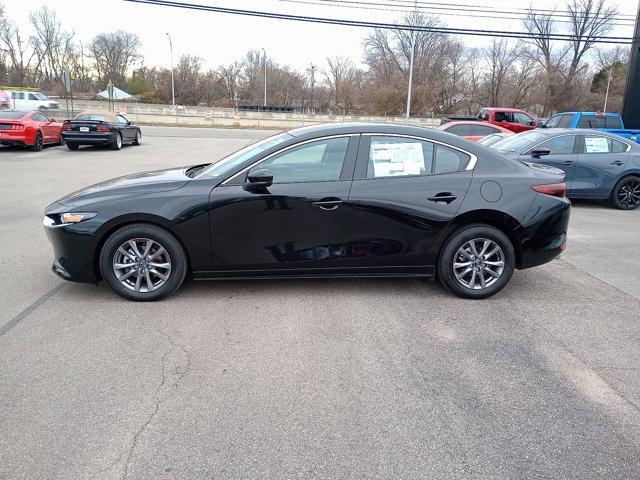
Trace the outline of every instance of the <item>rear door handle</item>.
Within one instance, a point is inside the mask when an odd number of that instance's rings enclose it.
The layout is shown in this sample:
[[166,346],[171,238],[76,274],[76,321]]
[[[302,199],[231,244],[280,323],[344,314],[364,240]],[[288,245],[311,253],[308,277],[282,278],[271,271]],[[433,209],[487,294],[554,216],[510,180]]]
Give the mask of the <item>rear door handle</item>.
[[574,162],[569,160],[562,163],[566,166],[573,166],[574,164]]
[[341,199],[337,198],[328,198],[315,202],[311,204],[325,210],[330,211],[335,210],[343,203]]
[[441,202],[449,204],[457,199],[457,196],[452,194],[448,192],[444,192],[434,195],[436,196],[428,197],[427,200],[439,203]]
[[612,164],[617,165],[619,166],[623,164],[625,162],[618,160],[611,162]]

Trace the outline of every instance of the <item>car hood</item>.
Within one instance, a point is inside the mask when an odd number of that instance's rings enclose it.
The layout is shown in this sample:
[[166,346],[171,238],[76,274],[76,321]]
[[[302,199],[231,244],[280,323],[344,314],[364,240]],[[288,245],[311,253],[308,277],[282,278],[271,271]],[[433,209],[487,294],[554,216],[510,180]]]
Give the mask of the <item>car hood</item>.
[[98,201],[116,197],[120,198],[174,190],[183,187],[191,179],[186,174],[187,168],[182,168],[139,173],[116,178],[96,184],[72,193],[60,199],[57,203],[72,206],[81,206]]

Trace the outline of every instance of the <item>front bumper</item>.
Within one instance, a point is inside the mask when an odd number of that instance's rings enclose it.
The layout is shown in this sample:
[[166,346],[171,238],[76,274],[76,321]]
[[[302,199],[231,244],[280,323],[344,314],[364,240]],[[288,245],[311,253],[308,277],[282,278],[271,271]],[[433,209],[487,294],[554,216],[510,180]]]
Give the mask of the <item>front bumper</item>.
[[63,140],[67,143],[71,143],[81,145],[104,145],[112,143],[115,138],[115,133],[100,133],[92,132],[88,133],[70,132],[62,132]]
[[97,257],[99,243],[97,238],[80,223],[69,225],[44,225],[45,231],[54,251],[54,258],[52,269],[57,275],[66,280],[84,283],[98,283],[100,279]]

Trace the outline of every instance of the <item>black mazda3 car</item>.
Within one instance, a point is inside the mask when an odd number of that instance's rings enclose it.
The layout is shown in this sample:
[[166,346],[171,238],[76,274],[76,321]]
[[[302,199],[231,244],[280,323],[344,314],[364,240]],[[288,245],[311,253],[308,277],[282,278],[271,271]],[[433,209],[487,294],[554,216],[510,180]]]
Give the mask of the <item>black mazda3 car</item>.
[[511,160],[494,151],[444,132],[414,126],[385,124],[334,124],[300,128],[264,139],[234,153],[216,163],[138,174],[110,180],[70,194],[45,209],[44,225],[54,250],[53,271],[65,280],[96,283],[103,279],[118,295],[131,300],[157,300],[173,293],[188,275],[200,279],[311,277],[438,277],[447,288],[463,298],[486,298],[504,288],[514,270],[537,266],[558,257],[565,247],[571,203],[565,198],[564,172],[553,167]]

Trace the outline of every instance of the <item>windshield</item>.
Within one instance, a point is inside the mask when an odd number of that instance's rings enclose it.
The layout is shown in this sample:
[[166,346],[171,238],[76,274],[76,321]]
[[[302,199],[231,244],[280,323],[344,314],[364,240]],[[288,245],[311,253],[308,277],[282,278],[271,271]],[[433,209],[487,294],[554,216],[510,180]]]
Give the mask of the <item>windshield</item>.
[[535,131],[526,132],[508,137],[492,145],[493,149],[503,152],[523,151],[527,149],[532,143],[541,141],[548,137],[546,133],[533,130]]
[[210,178],[215,176],[222,175],[229,170],[234,168],[253,156],[265,151],[270,148],[292,137],[289,133],[281,133],[274,136],[261,140],[233,153],[203,170],[196,178]]

